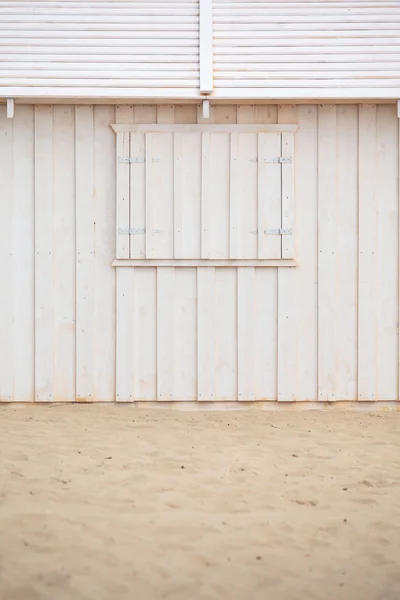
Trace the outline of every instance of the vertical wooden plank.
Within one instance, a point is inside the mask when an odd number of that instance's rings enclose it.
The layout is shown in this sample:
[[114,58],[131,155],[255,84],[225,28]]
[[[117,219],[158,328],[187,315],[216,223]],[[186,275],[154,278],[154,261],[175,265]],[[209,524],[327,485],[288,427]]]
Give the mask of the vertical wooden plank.
[[97,401],[109,401],[115,399],[115,381],[116,297],[116,269],[110,267],[115,257],[115,162],[109,159],[115,152],[116,138],[109,124],[115,122],[115,106],[95,106],[94,111],[94,141],[95,145],[94,162],[94,181],[96,192],[95,215],[95,251],[94,330],[95,366],[94,377],[95,397]]
[[318,230],[319,234],[318,273],[318,304],[319,358],[318,362],[319,392],[319,400],[336,400],[336,395],[336,313],[337,273],[336,260],[337,214],[337,196],[336,185],[337,181],[336,150],[336,106],[323,105],[319,107],[318,115]]
[[398,387],[398,283],[399,278],[398,261],[399,245],[398,228],[398,144],[397,117],[395,106],[387,105],[378,105],[377,110],[377,190],[376,198],[378,209],[378,234],[379,246],[376,260],[379,283],[375,293],[378,293],[377,306],[379,321],[377,329],[377,400],[396,400]]
[[[294,300],[296,296],[295,292],[296,288],[295,269],[285,268],[278,268],[278,358],[277,369],[278,367],[277,379],[278,401],[293,401],[297,399],[296,385],[297,381],[297,342],[298,344],[297,331],[298,324],[297,313],[298,303]],[[297,107],[292,105],[281,105],[278,109],[278,123],[297,123]]]
[[243,401],[255,400],[255,330],[258,325],[256,322],[256,315],[255,290],[256,281],[255,278],[255,267],[238,267],[237,272],[237,345],[238,349],[237,360],[238,390],[238,400]]
[[[129,158],[130,154],[130,133],[116,133],[117,141],[116,185],[116,223],[117,233],[116,258],[129,258],[130,254],[130,236],[128,231],[130,222],[130,163],[121,161]],[[77,113],[79,112],[78,107],[77,108]]]
[[174,122],[177,124],[197,124],[197,113],[198,109],[196,105],[186,104],[188,105],[175,105],[174,118]]
[[237,107],[233,103],[228,105],[215,105],[214,111],[214,115],[215,123],[220,124],[236,124],[237,118]]
[[277,400],[277,354],[278,332],[278,277],[276,268],[255,268],[255,310],[253,314],[254,322],[254,365],[255,380],[254,384],[256,400]]
[[133,114],[134,115],[130,114],[129,119],[133,120],[126,121],[126,114],[122,112],[125,107],[120,107],[119,111],[120,117],[124,119],[124,122],[131,122],[138,124],[153,124],[157,123],[157,105],[133,105]]
[[[133,318],[133,298],[136,275],[136,270],[133,268],[116,268],[116,347],[115,356],[116,366],[115,375],[116,379],[115,388],[116,401],[127,401],[131,400],[133,396],[134,380],[134,371],[135,357],[133,353],[134,345],[134,337],[132,320]],[[133,123],[134,119],[134,110],[133,106],[126,105],[116,106],[116,112],[115,117],[116,123]],[[135,105],[135,115],[137,108]]]
[[36,260],[35,267],[35,397],[37,401],[54,401],[54,374],[53,351],[54,329],[54,236],[53,159],[54,155],[53,140],[53,107],[45,105],[35,106],[35,256]]
[[[12,200],[14,209],[12,257],[8,256],[8,261],[13,267],[13,294],[5,279],[1,278],[3,294],[13,296],[13,321],[14,333],[12,347],[8,347],[8,352],[13,351],[14,401],[34,401],[34,266],[35,262],[34,245],[34,112],[32,106],[17,106],[15,111],[13,129],[13,182],[13,193],[11,197],[5,195],[1,202],[5,203]],[[7,176],[3,175],[2,182],[7,182]]]
[[278,109],[277,105],[272,105],[262,104],[260,105],[255,105],[254,109],[255,111],[255,123],[262,124],[278,124]]
[[133,312],[134,326],[133,343],[134,371],[134,389],[133,400],[157,401],[157,269],[153,267],[148,268],[142,267],[135,269],[134,301]]
[[238,296],[237,283],[237,268],[225,267],[216,269],[215,288],[215,366],[216,400],[236,401],[238,397],[237,381],[238,375],[238,335],[237,300]]
[[237,133],[231,133],[230,171],[230,258],[257,258],[257,233],[258,197],[257,138],[257,134]]
[[216,122],[215,119],[215,105],[210,104],[209,111],[209,118],[205,119],[203,116],[203,108],[202,104],[198,104],[200,105],[197,105],[197,123],[200,124],[213,124]]
[[[297,304],[297,313],[296,360],[297,370],[296,397],[301,400],[316,401],[318,397],[318,176],[318,107],[303,105],[297,107],[297,116],[299,128],[295,135],[295,214],[296,230],[295,234],[296,254],[301,268],[297,268],[290,273],[288,277],[294,281],[292,292]],[[353,235],[357,236],[357,230]]]
[[75,138],[74,107],[61,105],[53,107],[54,123],[54,239],[54,394],[54,401],[67,401],[71,402],[75,400],[75,238]]
[[377,226],[379,215],[377,200],[377,128],[376,105],[360,105],[359,110],[359,291],[359,311],[358,330],[359,334],[358,357],[358,400],[376,400],[377,382],[377,351],[378,303],[377,296],[380,292],[377,270],[378,230]]
[[282,228],[292,230],[292,235],[282,235],[282,258],[294,258],[294,237],[295,233],[294,228],[294,218],[295,214],[294,205],[294,135],[291,133],[282,133],[282,158],[292,162],[282,164]]
[[157,270],[157,400],[164,401],[170,401],[174,399],[174,376],[175,362],[174,353],[175,321],[174,317],[175,313],[175,267],[159,267]]
[[160,124],[167,124],[174,123],[174,105],[158,105],[157,108],[157,123]]
[[[399,328],[398,349],[398,375],[399,379],[398,386],[398,395],[397,400],[400,400],[400,278],[399,276],[398,296],[398,300],[399,306],[397,324]],[[400,206],[400,119],[399,114],[397,114],[398,128],[397,126],[398,142],[397,148],[398,158],[397,170],[398,178],[398,206]],[[398,252],[399,254],[398,259],[399,263],[398,265],[400,270],[400,211],[399,209],[398,227],[399,243]],[[399,112],[399,105],[397,102],[397,108]]]
[[237,105],[237,124],[255,124],[255,105]]
[[173,258],[173,231],[174,225],[173,206],[174,202],[173,183],[173,133],[146,133],[146,148],[145,152],[146,158],[146,258]]
[[116,327],[116,398],[117,402],[133,401],[134,387],[134,366],[136,356],[134,352],[134,291],[137,287],[136,282],[138,269],[130,268],[117,268]]
[[201,181],[201,258],[210,258],[210,240],[211,198],[210,199],[211,191],[211,133],[201,133],[202,143]]
[[145,135],[142,133],[134,133],[133,131],[130,135],[130,156],[136,158],[143,159],[143,162],[134,163],[130,164],[130,175],[129,179],[130,191],[130,228],[135,232],[130,235],[130,254],[131,258],[145,258],[145,248],[146,208],[146,202],[145,175],[146,171],[145,156]]
[[267,162],[281,155],[281,134],[267,133],[258,133],[258,258],[281,258],[282,245],[281,242],[281,236],[268,233],[269,230],[280,229],[282,221],[282,173],[281,166],[276,163]]
[[341,105],[336,107],[337,147],[336,162],[337,166],[336,179],[336,188],[337,222],[339,227],[336,237],[336,247],[335,251],[337,280],[336,308],[334,316],[334,323],[336,339],[335,353],[336,359],[335,394],[336,400],[357,400],[357,388],[358,304],[358,106]]
[[197,400],[197,311],[196,307],[197,289],[197,279],[196,268],[176,268],[175,273],[175,288],[176,292],[174,298],[174,326],[173,371],[174,384],[173,399],[177,401],[186,401]]
[[13,305],[14,301],[13,294],[13,208],[14,204],[13,191],[14,169],[13,158],[13,125],[18,117],[18,107],[14,119],[6,119],[6,105],[1,105],[0,110],[0,170],[2,198],[0,202],[0,277],[2,289],[0,296],[0,402],[6,402],[14,400],[14,370],[13,359],[14,355],[13,322]]
[[93,108],[91,105],[75,107],[75,138],[76,142],[75,157],[76,189],[76,399],[82,402],[94,400],[94,356],[95,352],[94,341],[94,299],[95,265],[94,253],[95,247],[95,200],[94,177],[94,133]]
[[215,344],[215,328],[216,324],[215,305],[215,287],[216,269],[213,267],[199,267],[197,270],[197,293],[198,297],[197,314],[198,323],[197,328],[197,342],[198,346],[197,359],[198,395],[197,397],[199,401],[211,401],[216,399],[215,384],[215,371],[216,367]]

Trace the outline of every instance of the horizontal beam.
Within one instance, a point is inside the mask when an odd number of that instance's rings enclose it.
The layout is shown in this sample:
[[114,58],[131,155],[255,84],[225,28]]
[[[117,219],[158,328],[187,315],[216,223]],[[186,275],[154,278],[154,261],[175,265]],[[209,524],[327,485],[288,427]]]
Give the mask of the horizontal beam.
[[193,124],[187,124],[183,125],[175,124],[112,124],[111,126],[115,133],[125,133],[134,132],[138,133],[157,132],[165,132],[200,133],[204,132],[221,133],[257,133],[261,132],[286,133],[294,133],[299,126],[295,124],[242,124],[238,125],[212,124],[197,125]]
[[112,267],[195,267],[275,267],[297,267],[298,263],[293,259],[228,259],[224,260],[214,259],[117,259],[112,263]]

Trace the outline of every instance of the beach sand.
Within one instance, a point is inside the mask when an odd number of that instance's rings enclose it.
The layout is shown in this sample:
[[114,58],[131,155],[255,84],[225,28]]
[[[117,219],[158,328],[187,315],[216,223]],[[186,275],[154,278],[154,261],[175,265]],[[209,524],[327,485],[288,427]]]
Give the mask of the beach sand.
[[400,413],[362,413],[331,411],[305,412],[185,412],[99,405],[0,406],[0,600],[315,600],[400,600]]

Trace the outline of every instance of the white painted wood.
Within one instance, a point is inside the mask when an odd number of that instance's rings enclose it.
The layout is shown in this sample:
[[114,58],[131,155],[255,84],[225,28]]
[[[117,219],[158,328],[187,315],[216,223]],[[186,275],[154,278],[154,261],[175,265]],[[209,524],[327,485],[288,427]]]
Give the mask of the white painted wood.
[[376,118],[377,132],[377,183],[376,198],[378,210],[377,232],[379,243],[379,247],[376,259],[378,284],[376,290],[378,315],[379,323],[377,329],[377,397],[396,401],[398,393],[398,340],[399,336],[398,313],[398,289],[399,269],[397,263],[399,248],[398,215],[398,180],[397,176],[398,154],[396,150],[398,146],[398,134],[397,129],[394,125],[396,116],[395,106],[378,106]]
[[255,275],[256,269],[253,267],[239,267],[237,270],[237,346],[238,350],[237,359],[238,381],[237,385],[238,391],[238,401],[251,401],[256,399],[255,386],[255,316],[256,312],[255,293]]
[[336,249],[338,233],[337,218],[337,171],[336,158],[337,154],[336,141],[337,124],[336,119],[336,106],[320,106],[318,110],[318,237],[318,292],[319,296],[318,327],[319,360],[318,365],[318,399],[325,401],[336,399],[336,347],[341,343],[337,336],[337,258]]
[[278,336],[278,269],[255,268],[255,310],[253,314],[254,323],[254,371],[255,375],[254,386],[255,400],[277,400],[277,362],[278,354],[277,350]]
[[115,120],[115,106],[95,106],[94,111],[94,182],[96,191],[95,214],[95,246],[94,250],[95,272],[94,305],[94,320],[95,324],[94,335],[95,358],[94,373],[94,389],[96,401],[109,401],[110,398],[115,399],[115,375],[116,345],[115,341],[116,303],[116,274],[111,264],[115,256],[116,241],[115,236],[115,207],[110,199],[115,198],[115,163],[110,163],[110,158],[115,152],[115,135],[108,125]]
[[94,379],[95,333],[94,310],[95,259],[94,255],[95,243],[95,197],[94,174],[94,127],[93,106],[76,106],[75,113],[75,138],[76,148],[75,152],[76,202],[76,367],[76,400],[82,402],[93,401],[95,392]]
[[134,327],[134,321],[135,317],[134,308],[134,298],[135,282],[137,271],[134,269],[117,269],[116,274],[116,359],[116,400],[123,402],[133,400],[134,380],[135,375],[134,370],[134,351],[136,336],[139,334]]
[[7,118],[12,119],[14,116],[14,99],[12,98],[7,98]]
[[211,151],[211,135],[208,133],[202,133],[202,154],[201,175],[202,179],[201,184],[201,259],[211,259],[210,244],[210,224],[212,216],[211,193],[211,164],[212,160]]
[[234,401],[238,400],[238,300],[237,269],[229,267],[215,270],[215,376],[216,398]]
[[35,106],[35,113],[35,400],[40,401],[52,401],[54,397],[54,363],[53,359],[54,337],[54,225],[53,148],[53,108],[49,106]]
[[[34,110],[32,106],[17,107],[18,117],[13,123],[11,140],[12,146],[10,158],[13,162],[10,172],[13,181],[12,192],[8,196],[7,183],[8,175],[4,173],[2,179],[5,183],[3,203],[10,203],[13,208],[12,228],[4,219],[3,228],[8,226],[12,237],[12,244],[6,253],[8,266],[12,271],[12,283],[5,278],[2,287],[4,296],[9,282],[11,285],[9,297],[12,301],[13,338],[9,346],[6,339],[3,344],[14,364],[8,376],[13,377],[13,400],[18,401],[34,401],[34,235]],[[1,234],[8,242],[8,236],[4,228]],[[4,312],[4,319],[8,318],[7,307]],[[5,366],[8,367],[8,359],[4,356]],[[3,164],[7,168],[7,158]]]
[[173,378],[174,382],[173,395],[175,400],[180,401],[197,400],[197,273],[197,269],[191,268],[175,269],[174,321],[173,350]]
[[[133,377],[133,400],[157,400],[157,269],[151,268],[135,269],[134,303],[133,312],[134,323],[132,356],[134,364]],[[117,269],[117,274],[122,270]]]
[[[278,346],[277,351],[278,357],[277,380],[278,401],[295,401],[297,397],[297,375],[299,357],[297,353],[298,339],[297,332],[298,322],[297,315],[298,303],[294,302],[295,294],[295,274],[292,270],[282,269],[278,269]],[[278,108],[278,122],[287,123],[297,123],[297,107],[293,105],[280,105]]]
[[14,122],[8,119],[6,113],[6,106],[1,106],[0,111],[0,169],[2,185],[2,200],[0,204],[0,273],[3,291],[8,289],[7,293],[0,293],[0,399],[2,403],[14,400],[14,334],[13,330],[14,314],[13,263],[12,251],[13,247],[13,225],[14,217],[13,212],[14,202],[13,187],[14,183],[13,172],[14,168],[13,137],[13,128]]
[[[116,256],[121,259],[130,257],[130,236],[123,233],[130,227],[130,174],[131,164],[122,161],[130,156],[130,133],[117,133],[116,180]],[[135,140],[134,138],[132,151],[135,150]]]
[[282,258],[286,259],[290,258],[294,258],[294,247],[295,225],[294,219],[295,215],[295,205],[294,164],[295,159],[294,146],[294,136],[290,133],[282,133],[282,158],[292,162],[287,163],[283,163],[281,167],[282,171],[282,228],[292,231],[292,234],[282,236]]
[[203,94],[210,94],[213,90],[213,0],[199,0],[200,17],[199,26],[199,57],[200,79],[200,92]]
[[335,349],[336,372],[335,377],[335,399],[340,402],[343,398],[357,400],[357,356],[358,334],[357,312],[358,296],[358,190],[358,106],[336,106],[336,131],[332,132],[336,140],[336,179],[337,229],[335,254],[336,258],[337,288],[336,294],[335,331],[336,340]]
[[197,269],[197,374],[197,386],[198,392],[197,399],[200,401],[213,401],[217,399],[216,392],[216,346],[215,331],[216,325],[215,302],[215,292],[216,272],[213,267],[201,267]]
[[53,140],[54,156],[53,160],[54,178],[54,322],[54,348],[53,353],[54,375],[54,401],[75,401],[75,317],[75,271],[76,267],[75,254],[75,227],[76,223],[75,204],[75,112],[72,106],[61,106],[53,107]]
[[229,259],[224,260],[212,259],[134,259],[128,259],[126,260],[114,260],[111,266],[116,267],[145,267],[154,266],[159,267],[163,266],[174,267],[203,267],[207,266],[214,267],[286,267],[292,268],[300,265],[295,259]]
[[175,362],[174,351],[175,344],[174,340],[176,331],[175,322],[176,296],[175,271],[174,267],[161,267],[157,269],[157,399],[161,401],[174,400],[174,372],[177,367]]
[[378,299],[377,254],[378,248],[377,163],[377,130],[376,105],[360,105],[359,110],[359,166],[358,170],[359,184],[359,257],[358,308],[358,400],[377,400],[377,355]]
[[282,258],[282,240],[280,235],[271,235],[266,233],[267,230],[274,229],[278,229],[282,227],[282,165],[266,162],[282,155],[282,137],[280,133],[258,133],[258,222],[257,226],[258,234],[258,259],[273,258]]

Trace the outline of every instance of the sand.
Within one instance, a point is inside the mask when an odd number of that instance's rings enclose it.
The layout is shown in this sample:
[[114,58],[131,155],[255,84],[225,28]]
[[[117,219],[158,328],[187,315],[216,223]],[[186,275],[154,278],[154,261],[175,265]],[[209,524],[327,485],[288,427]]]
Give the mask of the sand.
[[115,600],[293,600],[398,600],[400,596],[400,413],[330,412],[274,413],[256,411],[207,413],[136,409],[131,406],[35,406],[0,406],[0,600]]

